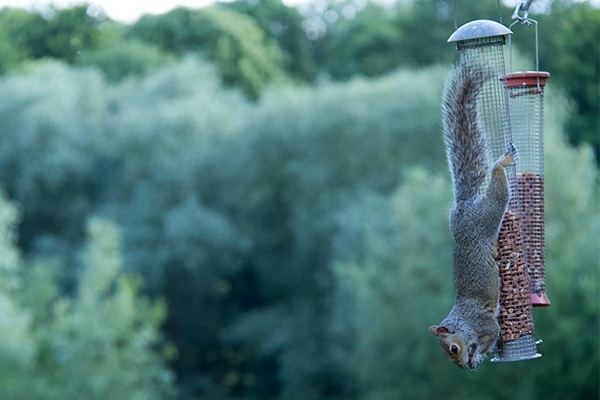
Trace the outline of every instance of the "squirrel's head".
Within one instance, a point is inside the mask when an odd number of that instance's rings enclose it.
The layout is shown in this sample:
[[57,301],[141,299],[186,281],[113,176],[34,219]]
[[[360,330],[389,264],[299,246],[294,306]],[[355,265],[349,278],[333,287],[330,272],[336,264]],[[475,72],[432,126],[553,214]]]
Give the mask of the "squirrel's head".
[[438,338],[442,349],[451,361],[461,368],[467,367],[472,370],[476,369],[483,362],[488,349],[484,349],[479,345],[477,337],[471,337],[446,326],[431,326],[428,331]]

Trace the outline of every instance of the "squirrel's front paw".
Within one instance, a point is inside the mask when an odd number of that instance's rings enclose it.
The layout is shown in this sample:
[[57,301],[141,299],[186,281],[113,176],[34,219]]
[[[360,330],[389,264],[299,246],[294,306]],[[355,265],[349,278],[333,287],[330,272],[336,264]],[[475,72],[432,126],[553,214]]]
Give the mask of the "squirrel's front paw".
[[512,157],[513,163],[519,160],[519,155],[518,151],[512,142],[511,144],[510,142],[509,147],[506,153],[508,155],[509,153]]
[[507,152],[502,156],[498,162],[499,165],[504,168],[505,167],[510,165],[515,164],[519,157],[518,152],[515,146],[511,143],[508,148]]

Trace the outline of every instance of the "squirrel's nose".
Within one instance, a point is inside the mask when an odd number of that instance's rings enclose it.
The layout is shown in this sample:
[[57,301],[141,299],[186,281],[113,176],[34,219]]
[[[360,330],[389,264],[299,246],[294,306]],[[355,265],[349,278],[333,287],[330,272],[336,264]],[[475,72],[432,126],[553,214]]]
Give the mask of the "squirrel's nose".
[[474,369],[477,368],[478,364],[479,363],[473,362],[473,358],[476,352],[477,346],[475,343],[468,347],[468,360],[467,365],[470,369]]

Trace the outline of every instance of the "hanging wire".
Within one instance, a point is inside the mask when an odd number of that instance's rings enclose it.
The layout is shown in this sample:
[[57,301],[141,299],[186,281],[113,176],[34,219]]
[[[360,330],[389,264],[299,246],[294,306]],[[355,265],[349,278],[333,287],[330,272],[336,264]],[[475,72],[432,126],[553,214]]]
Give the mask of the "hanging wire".
[[457,24],[457,19],[456,4],[456,0],[454,0],[453,3],[453,9],[454,23],[454,27],[456,31],[458,27]]
[[497,0],[497,4],[499,19],[499,23],[502,24],[503,24],[502,17],[501,9],[500,0]]

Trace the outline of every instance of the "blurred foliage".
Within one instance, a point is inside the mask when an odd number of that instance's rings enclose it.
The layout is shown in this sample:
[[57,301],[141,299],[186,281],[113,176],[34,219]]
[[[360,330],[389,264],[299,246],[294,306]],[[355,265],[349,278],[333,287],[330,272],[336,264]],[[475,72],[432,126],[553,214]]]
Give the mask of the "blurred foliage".
[[550,71],[558,86],[564,87],[574,102],[574,106],[568,118],[566,127],[571,141],[576,144],[584,142],[592,145],[595,151],[596,157],[600,162],[600,87],[600,46],[593,45],[600,37],[600,9],[592,9],[587,2],[566,7],[562,2],[552,2],[552,13],[540,20],[540,24],[544,24],[540,34],[544,40],[540,44],[540,58],[541,68]]
[[310,81],[314,78],[317,67],[312,55],[313,49],[312,43],[307,38],[303,26],[304,19],[298,9],[286,6],[279,0],[238,0],[240,1],[216,3],[220,6],[231,9],[239,13],[250,16],[260,27],[266,37],[277,43],[283,55],[282,66],[286,73],[295,79],[305,82]]
[[110,397],[138,399],[165,399],[174,397],[173,374],[164,366],[163,361],[174,354],[174,348],[165,345],[158,328],[165,315],[164,304],[150,302],[139,295],[139,279],[121,275],[122,265],[119,234],[112,224],[93,218],[88,225],[89,238],[82,256],[82,267],[78,275],[75,295],[69,296],[61,293],[60,275],[63,268],[59,262],[39,259],[21,264],[14,243],[16,209],[2,197],[0,201],[0,253],[2,257],[3,284],[0,290],[0,363],[4,371],[0,380],[0,390],[4,399],[60,399],[69,398],[102,399]]
[[7,30],[5,25],[0,25],[0,53],[2,56],[0,60],[0,73],[4,74],[16,68],[23,63],[27,56],[23,49],[16,44],[11,33]]
[[4,193],[0,193],[0,366],[3,372],[0,376],[0,390],[5,398],[16,399],[21,397],[23,386],[28,384],[27,374],[35,356],[35,346],[34,341],[29,331],[31,320],[29,315],[21,310],[14,298],[14,293],[17,288],[18,280],[18,267],[20,255],[15,246],[15,228],[18,222],[18,212],[15,206],[6,199]]
[[261,88],[267,84],[283,79],[284,74],[281,68],[282,56],[276,41],[266,39],[264,33],[253,19],[241,13],[214,6],[196,10],[180,7],[165,14],[156,16],[146,15],[141,18],[126,32],[125,37],[154,43],[163,49],[182,55],[191,52],[198,52],[217,65],[224,83],[228,85],[239,86],[251,97],[255,98],[259,95]]
[[147,42],[132,40],[116,40],[112,45],[92,51],[88,51],[80,55],[77,60],[77,65],[88,66],[94,66],[98,67],[109,82],[117,82],[126,77],[140,77],[168,63],[176,61],[173,55],[162,50],[157,46]]
[[[0,99],[0,123],[8,141],[0,149],[0,179],[11,196],[19,199],[23,218],[20,230],[19,245],[26,252],[32,249],[52,255],[61,248],[80,243],[84,232],[83,221],[91,214],[93,201],[102,199],[98,184],[104,177],[95,174],[100,166],[93,150],[103,131],[103,117],[105,110],[98,102],[104,95],[104,86],[101,77],[92,71],[73,71],[68,73],[62,65],[52,63],[35,68],[33,73],[27,76],[9,76],[0,83],[0,91],[3,95]],[[29,158],[14,157],[15,154],[31,154],[34,145],[36,155]],[[71,197],[73,193],[81,193],[83,197]],[[79,84],[64,84],[71,79]]]
[[105,37],[105,32],[110,25],[106,20],[106,16],[96,7],[84,4],[74,6],[70,8],[58,8],[50,5],[43,13],[26,11],[18,9],[3,8],[0,12],[0,24],[14,42],[14,46],[26,54],[28,58],[36,59],[43,58],[56,58],[69,62],[73,62],[79,52],[83,50],[94,49],[101,46]]
[[401,47],[403,31],[394,19],[395,12],[374,3],[368,3],[351,19],[339,18],[337,14],[349,13],[348,8],[352,2],[334,7],[339,10],[331,9],[324,14],[326,19],[333,21],[317,47],[322,70],[335,79],[348,79],[355,75],[378,76],[391,71],[403,64]]
[[[473,375],[447,362],[426,328],[443,317],[452,301],[451,244],[446,215],[452,197],[439,126],[440,95],[446,71],[458,53],[445,42],[455,25],[451,1],[400,2],[393,8],[369,2],[317,2],[295,9],[273,0],[249,0],[195,10],[179,8],[162,15],[144,17],[131,26],[114,23],[92,5],[36,12],[0,9],[0,103],[0,181],[8,199],[0,197],[0,369],[0,391],[8,398],[92,398],[339,399],[508,398],[589,399],[599,392],[599,349],[599,247],[600,221],[598,171],[591,148],[566,144],[593,131],[597,66],[589,57],[597,50],[592,31],[577,35],[574,26],[586,25],[599,14],[590,5],[556,1],[540,17],[540,45],[562,53],[560,58],[543,49],[542,67],[553,74],[546,92],[546,193],[548,292],[553,307],[535,310],[536,336],[544,341],[541,359],[522,363],[484,365]],[[476,2],[457,13],[458,24],[477,18],[498,19],[496,2]],[[525,28],[515,26],[516,65],[530,65],[532,59]],[[568,80],[571,73],[581,73],[582,81]],[[61,43],[72,34],[80,41]],[[505,22],[512,10],[502,8]]]
[[170,350],[163,344],[158,329],[165,315],[164,304],[149,302],[139,296],[139,280],[131,276],[121,275],[122,265],[119,233],[113,225],[98,219],[90,219],[87,230],[88,239],[81,257],[84,267],[79,271],[74,297],[59,296],[55,287],[58,283],[60,265],[37,260],[27,267],[23,283],[25,287],[32,286],[23,296],[22,302],[25,309],[33,310],[34,315],[32,331],[37,344],[36,361],[33,370],[36,376],[35,383],[26,388],[30,394],[20,397],[45,399],[78,398],[98,399],[111,397],[139,399],[165,399],[173,396],[173,374],[161,364]]

